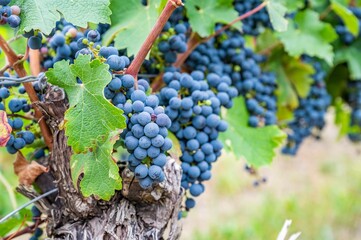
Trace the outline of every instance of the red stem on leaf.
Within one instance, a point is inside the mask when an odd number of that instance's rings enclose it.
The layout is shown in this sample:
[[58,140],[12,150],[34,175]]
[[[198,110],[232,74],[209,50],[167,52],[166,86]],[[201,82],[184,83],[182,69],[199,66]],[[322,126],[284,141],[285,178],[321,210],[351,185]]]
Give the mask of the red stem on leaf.
[[175,9],[181,6],[183,6],[182,0],[168,0],[168,1],[160,16],[154,26],[150,33],[147,37],[141,48],[129,67],[126,71],[126,74],[129,74],[133,76],[136,80],[135,86],[137,89],[137,76],[143,62],[150,50],[156,40],[163,29],[166,23],[172,14]]
[[3,238],[3,240],[10,240],[17,237],[27,234],[31,233],[35,233],[34,232],[38,226],[45,222],[45,220],[42,220],[38,219],[34,224],[23,229],[10,235]]
[[191,36],[191,38],[189,42],[188,41],[187,51],[184,53],[179,55],[176,62],[174,66],[178,68],[183,65],[183,64],[195,48],[202,43],[204,43],[215,37],[219,35],[232,26],[238,22],[244,19],[249,17],[263,9],[268,3],[268,1],[266,1],[261,4],[255,8],[251,10],[240,16],[228,24],[224,26],[211,35],[206,38],[201,38],[196,34],[199,38],[193,37],[193,40]]
[[[40,110],[36,107],[34,103],[38,102],[39,100],[35,91],[31,83],[23,83],[23,84],[33,106],[35,114],[35,118],[38,120],[41,131],[44,138],[44,140],[50,151],[52,150],[52,135],[49,128],[46,123]],[[14,69],[18,76],[19,77],[24,77],[28,76],[24,68],[23,63],[12,49],[4,38],[0,35],[0,47],[3,51],[7,57],[10,66]]]

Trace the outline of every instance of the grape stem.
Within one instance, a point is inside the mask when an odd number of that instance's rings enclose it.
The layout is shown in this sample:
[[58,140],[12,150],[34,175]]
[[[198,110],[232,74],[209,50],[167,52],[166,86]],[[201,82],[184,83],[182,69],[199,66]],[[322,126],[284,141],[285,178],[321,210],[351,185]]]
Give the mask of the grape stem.
[[[42,113],[34,103],[38,102],[39,100],[35,91],[31,83],[23,83],[23,84],[33,106],[35,113],[35,118],[38,120],[41,131],[44,138],[44,140],[50,151],[52,150],[52,135],[49,128],[46,123]],[[0,35],[0,47],[3,51],[7,57],[8,61],[10,67],[14,69],[18,76],[19,77],[26,77],[27,75],[23,65],[23,61],[19,61],[20,59],[9,45],[5,39]]]
[[189,56],[197,46],[208,41],[213,38],[216,37],[231,27],[238,22],[247,18],[258,12],[264,8],[268,3],[268,1],[266,1],[261,4],[255,8],[247,12],[235,19],[233,21],[226,25],[221,28],[211,35],[205,38],[201,38],[200,36],[196,34],[192,34],[192,35],[188,43],[187,50],[185,53],[178,55],[178,57],[176,63],[174,63],[174,67],[179,68],[180,68]]
[[31,116],[26,116],[18,114],[8,114],[8,117],[16,117],[28,120],[36,120]]
[[4,72],[11,68],[10,65],[6,64],[8,65],[6,65],[2,68],[0,70],[0,75],[1,77],[4,73]]
[[34,232],[38,226],[45,222],[45,220],[38,219],[33,225],[27,227],[20,231],[14,233],[10,235],[3,238],[3,240],[9,240],[14,238],[17,237],[27,234],[31,233],[35,233]]
[[40,52],[37,50],[35,50],[29,49],[29,59],[31,72],[33,76],[38,76],[41,71],[40,58]]
[[166,23],[172,14],[175,9],[181,6],[183,6],[182,0],[168,0],[167,4],[166,5],[161,14],[157,20],[150,33],[142,45],[139,51],[130,65],[126,71],[126,74],[128,74],[132,75],[135,79],[136,80],[135,84],[135,88],[137,88],[137,81],[138,73],[144,60],[148,54],[155,41],[163,29]]
[[282,46],[282,42],[279,41],[275,42],[275,43],[271,45],[266,48],[259,51],[258,54],[265,55],[270,55],[273,50],[278,47]]

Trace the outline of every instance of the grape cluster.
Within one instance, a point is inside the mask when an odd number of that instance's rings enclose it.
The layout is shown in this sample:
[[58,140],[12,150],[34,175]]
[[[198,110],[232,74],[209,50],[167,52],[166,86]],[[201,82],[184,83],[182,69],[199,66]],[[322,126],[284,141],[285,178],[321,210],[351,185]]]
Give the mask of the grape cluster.
[[[103,34],[109,29],[109,25],[105,24],[99,24],[96,30],[87,29],[84,33],[80,31],[73,25],[61,19],[57,24],[49,38],[44,38],[41,34],[34,31],[24,34],[27,37],[29,37],[28,44],[31,49],[40,49],[43,59],[42,63],[45,70],[52,68],[55,63],[62,60],[68,60],[72,63],[79,54],[89,54],[95,57],[100,56],[105,58],[112,71],[117,71],[122,70],[131,63],[128,58],[123,56],[121,58],[117,49],[113,47],[101,47],[101,39]],[[36,40],[30,40],[36,37]]]
[[[357,81],[353,81],[349,83],[349,88],[348,88],[350,92],[348,94],[349,98],[348,101],[352,109],[350,127],[351,125],[351,128],[357,127],[355,128],[361,129],[361,81],[359,80]],[[356,132],[349,133],[348,136],[351,141],[356,142],[361,142],[361,132],[359,131],[354,131]]]
[[8,6],[11,1],[12,0],[0,0],[0,25],[4,25],[7,24],[12,28],[16,28],[20,26],[21,20],[19,16],[21,11],[20,7],[15,5],[11,6]]
[[[358,36],[355,36],[350,32],[342,21],[341,22],[341,23],[335,27],[335,29],[340,38],[343,43],[347,45],[351,45],[355,40],[359,38],[361,33],[360,32]],[[361,24],[361,8],[351,7],[349,7],[349,9],[357,18],[359,20],[359,24]]]
[[[27,145],[29,145],[33,143],[35,139],[35,135],[29,130],[31,125],[25,127],[24,119],[14,115],[20,112],[27,113],[31,111],[31,106],[25,98],[10,98],[11,91],[15,89],[14,86],[0,86],[0,109],[11,113],[9,116],[8,122],[11,127],[13,131],[8,142],[6,146],[7,151],[11,154],[15,154],[19,150],[23,149]],[[18,87],[19,94],[24,94],[26,90],[22,87]],[[6,75],[11,76],[7,72]],[[7,104],[4,104],[6,100]]]
[[[220,118],[221,105],[228,105],[232,99],[228,98],[226,102],[223,95],[234,97],[238,95],[234,87],[230,94],[225,92],[214,93],[211,88],[221,86],[226,80],[212,73],[208,75],[206,80],[203,72],[199,71],[193,71],[190,75],[186,73],[172,72],[166,72],[163,77],[163,81],[168,85],[161,90],[159,96],[161,105],[166,106],[165,113],[172,119],[172,124],[169,130],[175,134],[180,143],[182,154],[181,158],[183,173],[181,185],[184,189],[189,190],[190,196],[197,197],[205,191],[203,183],[211,178],[211,171],[212,165],[218,158],[221,154],[222,144],[218,139],[219,132],[224,132],[228,126],[226,122]],[[195,206],[194,198],[188,197],[185,203],[187,211]],[[230,78],[228,82],[230,85]]]
[[167,39],[163,40],[158,43],[158,48],[160,52],[164,55],[164,59],[166,63],[171,64],[176,62],[178,53],[182,53],[186,52],[187,48],[187,40],[186,36],[187,30],[187,25],[183,23],[180,23],[174,26],[174,28],[170,28],[171,26],[169,22],[168,21],[168,26],[166,26],[166,31],[173,31],[176,33]]
[[282,150],[283,154],[295,155],[304,139],[306,138],[315,132],[322,130],[325,124],[325,116],[327,109],[330,104],[331,100],[330,96],[327,91],[324,80],[326,76],[326,72],[322,68],[321,64],[316,60],[309,57],[305,56],[304,61],[313,65],[315,72],[312,76],[314,82],[312,83],[310,91],[307,97],[303,99],[299,99],[299,106],[294,112],[294,120],[289,123],[288,126],[289,132],[286,146]]
[[223,58],[225,54],[225,50],[221,49],[217,49],[215,45],[216,44],[214,39],[211,40],[198,46],[190,55],[186,62],[187,67],[193,70],[198,70],[204,72],[215,73],[219,75],[225,75],[225,74],[230,76],[232,72],[232,66],[224,62],[222,58]]
[[[32,220],[34,223],[38,223],[40,219],[41,215],[41,213],[37,207],[35,206],[34,205],[31,209],[32,215]],[[37,227],[33,233],[29,240],[38,240],[43,234],[43,230],[41,228]]]
[[257,127],[267,125],[274,125],[277,121],[276,114],[277,106],[276,102],[277,102],[275,91],[277,87],[276,79],[274,74],[269,72],[262,72],[259,64],[265,60],[263,56],[255,54],[250,48],[245,47],[245,41],[238,31],[226,31],[223,35],[217,39],[218,43],[218,48],[223,50],[221,53],[221,61],[227,64],[231,67],[230,76],[232,80],[232,85],[236,87],[240,95],[242,95],[246,100],[246,106],[250,114],[249,121],[249,125],[252,127]]
[[167,161],[167,157],[166,152],[172,148],[172,142],[168,137],[168,129],[171,125],[171,120],[164,112],[164,108],[159,106],[159,98],[155,95],[146,96],[146,92],[150,89],[149,83],[143,79],[138,80],[138,89],[134,88],[135,80],[131,75],[122,75],[124,76],[114,78],[107,87],[116,94],[112,99],[112,103],[118,108],[123,110],[126,118],[127,129],[121,135],[125,146],[130,154],[128,158],[129,164],[129,169],[135,173],[135,176],[139,181],[140,186],[145,189],[150,188],[152,184],[165,181],[165,176],[163,169]]
[[[263,28],[272,28],[272,25],[267,11],[264,7],[263,9],[252,15],[246,18],[242,21],[242,28],[244,33],[248,35],[256,36],[260,34],[260,30]],[[240,16],[252,10],[264,2],[261,0],[235,0],[234,3],[235,10],[238,12]]]
[[273,73],[262,72],[259,64],[265,60],[263,56],[255,54],[250,48],[245,47],[245,43],[244,39],[239,32],[229,30],[216,39],[200,45],[193,51],[186,62],[186,64],[190,69],[203,71],[220,75],[227,76],[231,79],[231,85],[237,89],[238,93],[247,99],[247,108],[250,114],[249,122],[250,126],[255,127],[276,124],[276,111],[277,109],[275,91],[277,87],[275,76]]

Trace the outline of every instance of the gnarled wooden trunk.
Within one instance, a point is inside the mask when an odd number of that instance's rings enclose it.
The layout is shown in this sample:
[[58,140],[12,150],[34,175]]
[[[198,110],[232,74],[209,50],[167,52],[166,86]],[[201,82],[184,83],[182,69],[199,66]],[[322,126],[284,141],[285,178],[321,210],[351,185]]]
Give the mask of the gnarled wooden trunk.
[[[120,169],[123,179],[123,191],[118,191],[110,201],[104,201],[93,198],[95,197],[84,198],[72,182],[69,162],[72,151],[67,145],[67,141],[64,131],[60,129],[67,106],[67,102],[63,90],[56,87],[50,87],[45,97],[45,101],[38,104],[47,118],[47,122],[53,133],[53,153],[41,163],[49,167],[50,171],[38,177],[36,183],[43,192],[56,187],[58,188],[58,193],[40,201],[36,204],[42,212],[47,215],[47,235],[53,239],[178,239],[181,232],[181,226],[178,220],[178,214],[183,196],[183,192],[180,186],[181,176],[181,169],[174,159],[170,159],[165,167],[166,181],[146,191],[140,188],[133,175],[127,168]],[[19,186],[18,191],[31,198],[35,197],[37,193],[27,187]]]

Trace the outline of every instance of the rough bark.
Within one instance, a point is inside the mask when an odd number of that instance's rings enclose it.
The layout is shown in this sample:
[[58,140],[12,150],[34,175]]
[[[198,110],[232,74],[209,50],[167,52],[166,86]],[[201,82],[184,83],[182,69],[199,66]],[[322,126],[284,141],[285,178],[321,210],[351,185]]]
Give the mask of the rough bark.
[[[99,200],[92,197],[84,198],[72,182],[69,163],[72,152],[71,148],[67,146],[67,139],[64,132],[61,128],[64,118],[64,114],[68,106],[66,98],[62,89],[50,86],[45,96],[45,101],[36,104],[42,111],[53,134],[53,150],[49,158],[41,162],[50,168],[49,174],[38,177],[37,183],[43,191],[56,187],[58,188],[58,195],[48,197],[37,204],[40,210],[47,215],[47,235],[53,239],[166,239],[178,239],[182,229],[177,219],[183,195],[180,185],[181,177],[181,169],[175,160],[170,158],[165,168],[166,181],[146,191],[140,188],[131,171],[126,168],[121,168],[121,174],[123,178],[123,190],[117,192],[109,202]],[[17,190],[31,199],[38,195],[33,189],[20,186]]]

